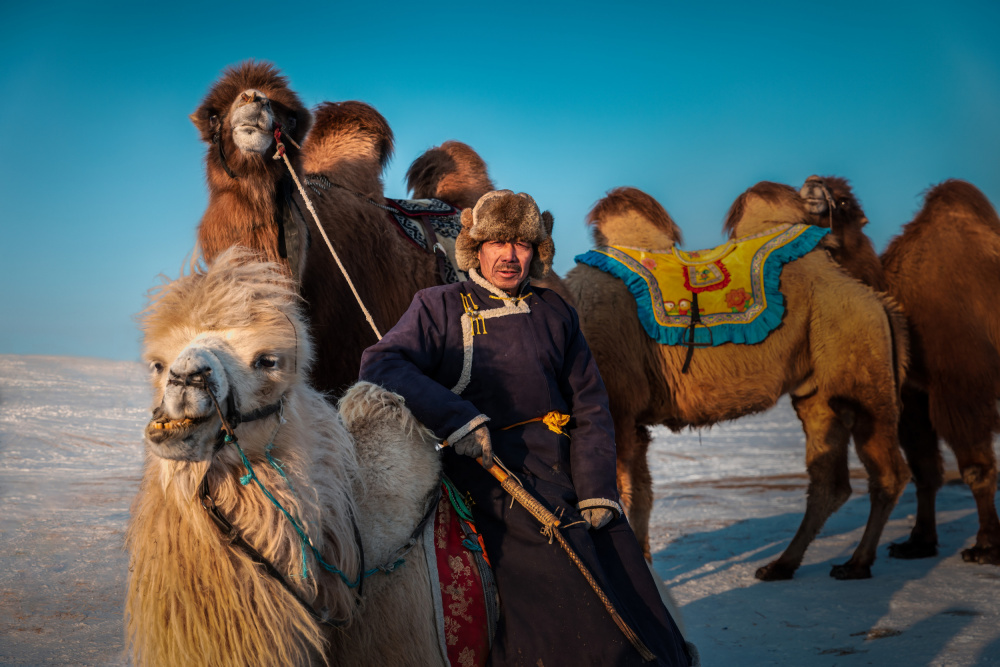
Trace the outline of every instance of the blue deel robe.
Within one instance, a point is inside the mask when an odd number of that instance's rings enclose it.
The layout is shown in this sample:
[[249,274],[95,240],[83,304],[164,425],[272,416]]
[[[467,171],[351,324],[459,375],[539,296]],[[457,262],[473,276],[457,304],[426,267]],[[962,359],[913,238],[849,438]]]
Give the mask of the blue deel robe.
[[[690,661],[680,632],[664,607],[634,535],[624,516],[618,516],[602,529],[589,531],[576,506],[581,500],[602,499],[618,504],[614,434],[605,387],[579,326],[577,312],[553,291],[526,284],[514,299],[490,284],[473,269],[469,281],[421,290],[396,326],[363,354],[360,377],[402,395],[415,416],[441,439],[452,443],[486,422],[495,454],[532,494],[562,519],[562,533],[599,582],[619,613],[658,659],[646,664],[616,625],[596,594],[558,543],[540,534],[540,523],[508,495],[474,459],[443,450],[445,472],[462,492],[471,496],[473,513],[494,569],[502,609],[490,658],[492,665],[688,665]],[[508,426],[546,415],[550,410],[571,415],[566,437],[538,421],[504,430]]]

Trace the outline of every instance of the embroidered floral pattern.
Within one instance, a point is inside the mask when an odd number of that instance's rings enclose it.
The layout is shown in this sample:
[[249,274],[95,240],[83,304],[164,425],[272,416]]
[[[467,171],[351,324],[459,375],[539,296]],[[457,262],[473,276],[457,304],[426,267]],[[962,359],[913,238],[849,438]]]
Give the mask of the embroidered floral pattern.
[[444,630],[449,662],[453,665],[472,667],[485,664],[489,651],[489,641],[486,623],[487,615],[481,579],[472,554],[463,543],[464,533],[459,523],[459,517],[452,507],[446,492],[439,503],[435,520],[434,537],[444,620]]

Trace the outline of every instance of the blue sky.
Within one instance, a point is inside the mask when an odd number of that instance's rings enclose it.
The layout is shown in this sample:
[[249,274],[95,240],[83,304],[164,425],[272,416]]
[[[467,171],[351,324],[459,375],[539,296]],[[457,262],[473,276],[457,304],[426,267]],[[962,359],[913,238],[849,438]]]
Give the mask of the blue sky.
[[993,1],[901,3],[587,2],[561,3],[329,3],[300,16],[292,3],[49,3],[0,5],[4,146],[0,170],[0,286],[0,353],[139,358],[139,335],[134,320],[158,274],[176,277],[190,254],[207,197],[202,160],[205,149],[188,117],[224,67],[250,57],[275,62],[307,105],[358,98],[373,105],[387,118],[396,136],[396,155],[385,175],[386,195],[403,198],[405,169],[421,152],[450,138],[465,141],[483,155],[498,186],[528,192],[555,215],[556,269],[563,275],[591,242],[582,219],[610,187],[636,186],[655,196],[681,225],[688,249],[718,245],[722,219],[734,197],[761,179],[798,185],[813,172],[850,178],[870,218],[869,233],[880,251],[919,208],[924,189],[950,177],[968,179],[1000,206],[1000,3]]

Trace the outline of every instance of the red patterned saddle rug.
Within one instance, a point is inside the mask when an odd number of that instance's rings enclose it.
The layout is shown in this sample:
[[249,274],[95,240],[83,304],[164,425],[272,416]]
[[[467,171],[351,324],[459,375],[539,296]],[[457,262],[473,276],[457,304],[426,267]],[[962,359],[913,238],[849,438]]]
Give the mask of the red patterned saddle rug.
[[489,654],[499,610],[499,604],[493,575],[481,538],[475,529],[470,511],[453,485],[446,478],[442,483],[442,496],[439,502],[433,528],[433,543],[438,575],[440,600],[439,634],[450,665],[468,667],[485,665]]

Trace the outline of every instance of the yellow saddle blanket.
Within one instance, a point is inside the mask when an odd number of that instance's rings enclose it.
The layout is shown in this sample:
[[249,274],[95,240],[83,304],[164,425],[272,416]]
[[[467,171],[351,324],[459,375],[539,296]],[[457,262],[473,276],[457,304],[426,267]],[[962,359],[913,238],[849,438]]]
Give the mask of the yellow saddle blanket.
[[726,342],[748,344],[760,343],[782,321],[785,304],[778,288],[782,266],[814,249],[828,230],[810,225],[799,224],[779,227],[731,241],[714,249],[686,252],[676,248],[663,252],[618,246],[602,246],[576,257],[576,261],[605,271],[622,279],[636,298],[640,319],[648,335],[661,343],[671,345],[691,344],[692,320],[695,345],[719,345]]

